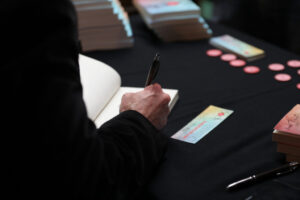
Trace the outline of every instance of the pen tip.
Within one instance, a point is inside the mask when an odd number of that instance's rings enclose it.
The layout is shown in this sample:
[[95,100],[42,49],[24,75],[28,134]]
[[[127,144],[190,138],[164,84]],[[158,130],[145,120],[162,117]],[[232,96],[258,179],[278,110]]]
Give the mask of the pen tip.
[[158,53],[157,52],[154,58],[154,60],[157,60],[158,61],[160,57],[160,54]]

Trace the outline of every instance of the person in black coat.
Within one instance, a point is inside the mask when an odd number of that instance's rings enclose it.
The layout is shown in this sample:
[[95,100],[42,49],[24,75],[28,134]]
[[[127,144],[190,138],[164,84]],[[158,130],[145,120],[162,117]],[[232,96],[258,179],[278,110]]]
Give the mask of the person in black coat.
[[0,21],[2,45],[3,52],[1,56],[1,113],[3,118],[1,122],[3,147],[1,164],[5,166],[1,178],[5,186],[2,190],[7,199],[136,199],[153,174],[163,155],[166,145],[166,138],[159,132],[166,124],[169,111],[168,104],[170,97],[162,91],[160,85],[156,84],[147,87],[142,92],[126,94],[123,98],[120,110],[120,114],[97,129],[94,124],[87,116],[86,108],[83,100],[78,61],[79,47],[76,14],[72,3],[68,0],[55,0],[47,1],[29,0],[25,1],[17,0],[1,0],[0,5],[1,16]]

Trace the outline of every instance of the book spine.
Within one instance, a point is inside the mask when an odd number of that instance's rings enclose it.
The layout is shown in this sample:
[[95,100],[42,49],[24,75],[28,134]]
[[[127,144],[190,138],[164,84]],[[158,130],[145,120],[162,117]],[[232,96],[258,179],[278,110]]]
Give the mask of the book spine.
[[275,134],[273,133],[272,137],[272,141],[274,142],[290,145],[296,146],[296,147],[300,148],[300,138],[292,137],[285,136],[283,135]]
[[297,148],[299,147],[289,145],[283,144],[278,143],[277,146],[277,151],[283,153],[292,155],[300,157],[300,148]]
[[289,162],[299,162],[300,164],[300,156],[296,156],[288,154],[286,156],[286,161]]

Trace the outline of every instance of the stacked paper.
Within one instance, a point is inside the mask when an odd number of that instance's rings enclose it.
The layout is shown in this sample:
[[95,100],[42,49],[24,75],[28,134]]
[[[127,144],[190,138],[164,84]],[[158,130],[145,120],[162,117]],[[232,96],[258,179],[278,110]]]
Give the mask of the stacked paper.
[[212,31],[207,24],[200,14],[200,7],[191,0],[133,0],[133,3],[141,15],[146,24],[151,29],[156,33],[158,37],[165,41],[175,41],[192,40],[205,39],[211,37]]
[[298,104],[292,108],[292,110],[287,113],[279,122],[274,128],[272,139],[275,142],[277,142],[277,152],[279,152],[285,154],[286,158],[286,160],[290,162],[295,161],[300,162],[300,104]]
[[73,0],[77,12],[78,20],[79,38],[81,41],[83,51],[103,50],[108,49],[113,49],[129,47],[133,46],[133,36],[128,16],[124,9],[118,0]]

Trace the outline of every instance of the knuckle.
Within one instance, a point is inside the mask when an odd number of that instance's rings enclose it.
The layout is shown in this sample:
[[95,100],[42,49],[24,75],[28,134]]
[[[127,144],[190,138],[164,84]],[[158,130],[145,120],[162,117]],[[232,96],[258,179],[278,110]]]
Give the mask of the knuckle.
[[163,93],[163,102],[167,104],[168,103],[169,103],[171,99],[170,95],[169,95],[165,93]]
[[122,100],[126,100],[128,97],[127,93],[126,95],[125,93],[122,97]]
[[122,100],[126,100],[130,98],[131,97],[133,93],[126,93],[122,96]]
[[126,95],[126,97],[129,97],[135,94],[133,93],[126,93],[123,95]]
[[158,92],[162,91],[161,85],[157,83],[153,84],[153,90],[156,92]]
[[148,85],[150,86],[145,87],[144,91],[145,89],[145,91],[150,90],[154,89],[153,88],[153,85]]
[[161,89],[161,85],[157,83],[154,84],[154,85],[157,89]]
[[171,99],[170,95],[166,93],[164,93],[164,98],[168,100],[166,101],[170,101]]

